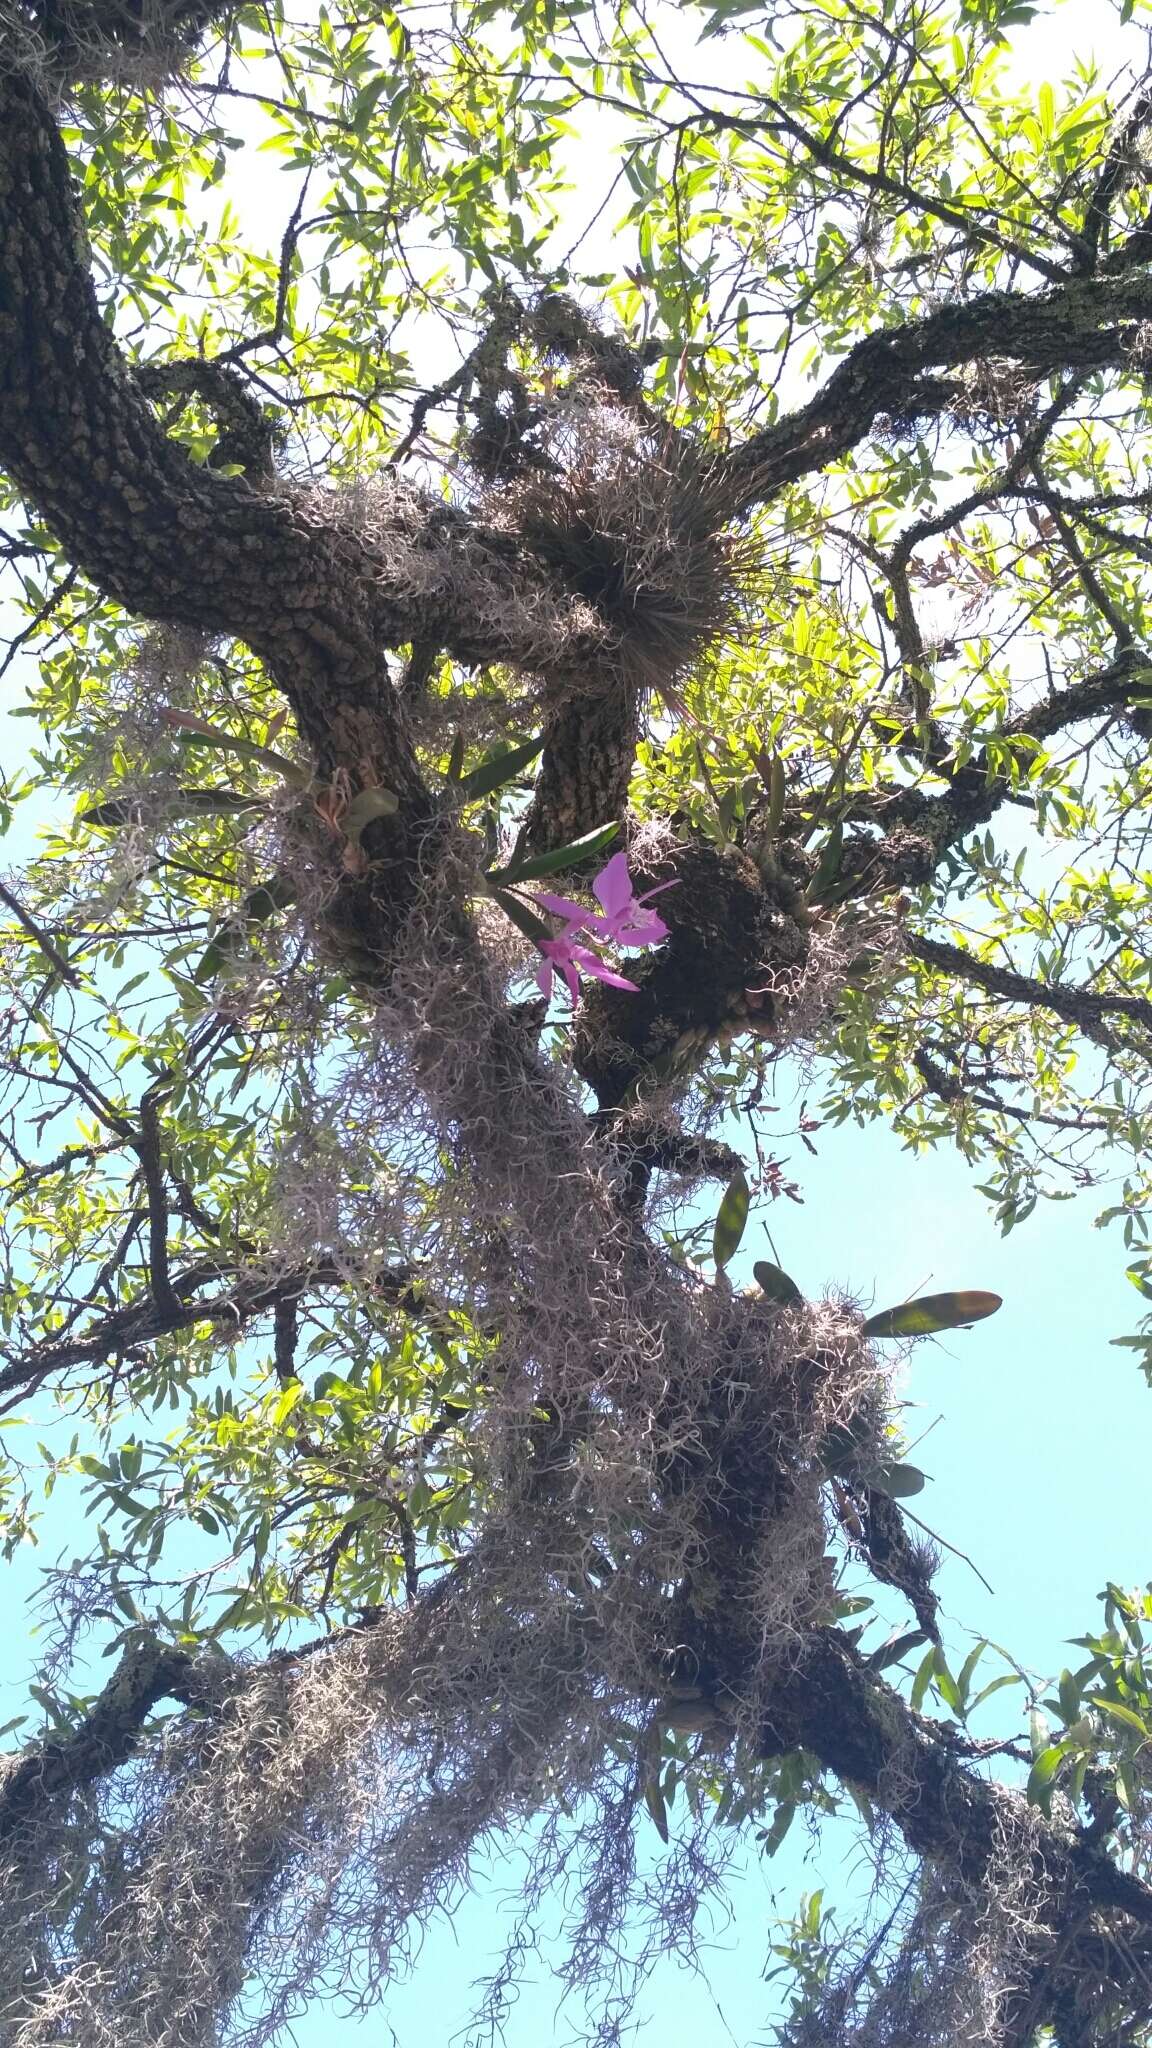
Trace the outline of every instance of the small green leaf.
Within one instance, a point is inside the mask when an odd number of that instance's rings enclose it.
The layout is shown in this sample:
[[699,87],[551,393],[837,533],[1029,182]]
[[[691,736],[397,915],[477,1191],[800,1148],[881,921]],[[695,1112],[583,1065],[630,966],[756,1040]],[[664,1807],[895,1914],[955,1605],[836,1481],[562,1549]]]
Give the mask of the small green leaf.
[[662,1842],[667,1845],[669,1841],[669,1834],[665,1799],[658,1777],[651,1775],[646,1778],[644,1790],[645,1804]]
[[833,826],[822,848],[816,871],[805,892],[807,902],[816,905],[822,902],[838,876],[842,859],[844,838],[842,824],[838,820]]
[[1061,1672],[1058,1687],[1058,1694],[1061,1712],[1067,1725],[1071,1726],[1080,1718],[1081,1708],[1081,1689],[1075,1677],[1067,1668]]
[[867,1669],[878,1674],[899,1661],[912,1650],[922,1645],[928,1640],[922,1631],[917,1630],[897,1635],[894,1639],[890,1639],[867,1658]]
[[935,1674],[935,1647],[928,1650],[917,1670],[913,1683],[910,1696],[910,1703],[914,1712],[919,1712]]
[[849,1423],[834,1423],[821,1439],[819,1450],[820,1462],[827,1473],[843,1473],[859,1476],[862,1455],[869,1447],[870,1425],[866,1417],[857,1414]]
[[557,874],[599,853],[618,835],[620,825],[614,823],[598,828],[559,848],[512,864],[506,868],[489,870],[485,878],[489,883],[512,884]]
[[244,901],[242,915],[246,921],[264,922],[279,910],[288,907],[296,901],[298,891],[295,884],[286,874],[279,874],[271,877],[247,895]]
[[996,1692],[1008,1686],[1017,1685],[1024,1682],[1018,1673],[1002,1674],[990,1682],[969,1702],[967,1710],[970,1716],[979,1705]]
[[1143,1739],[1148,1739],[1152,1731],[1148,1723],[1136,1712],[1131,1707],[1097,1696],[1090,1701],[1092,1707],[1137,1730]]
[[976,1644],[966,1659],[961,1669],[957,1682],[960,1698],[966,1707],[970,1692],[972,1679],[976,1669],[988,1645],[986,1640],[981,1639]]
[[540,916],[515,896],[499,888],[492,888],[492,897],[524,936],[536,944],[551,937],[553,932]]
[[990,1292],[967,1290],[923,1297],[875,1314],[864,1322],[861,1333],[866,1338],[914,1337],[967,1326],[995,1313],[1002,1304],[1002,1297]]
[[1049,1811],[1056,1778],[1065,1759],[1075,1748],[1074,1744],[1067,1742],[1059,1742],[1042,1749],[1035,1759],[1028,1779],[1026,1795],[1029,1803],[1037,1806],[1047,1815]]
[[797,1802],[793,1800],[782,1800],[778,1804],[770,1826],[762,1838],[764,1853],[769,1857],[774,1856],[782,1844],[789,1830],[797,1812]]
[[783,821],[787,791],[786,776],[782,757],[773,753],[770,761],[768,779],[769,801],[766,822],[767,833],[771,839],[775,839]]
[[384,817],[395,815],[399,809],[399,799],[392,791],[382,787],[364,789],[354,798],[340,822],[349,842],[358,846],[362,834],[368,824]]
[[943,1651],[937,1646],[934,1651],[934,1660],[933,1683],[938,1694],[951,1713],[958,1719],[963,1719],[963,1703],[957,1683],[950,1671]]
[[764,1260],[755,1262],[753,1269],[753,1275],[760,1289],[767,1299],[783,1306],[794,1306],[803,1302],[803,1297],[795,1282],[777,1265]]
[[750,1190],[742,1167],[734,1174],[727,1187],[716,1218],[713,1237],[713,1257],[718,1268],[724,1267],[734,1255],[742,1239],[748,1218]]
[[491,757],[460,779],[456,785],[463,803],[470,803],[495,792],[514,779],[518,772],[536,759],[543,749],[544,741],[542,736],[505,750]]

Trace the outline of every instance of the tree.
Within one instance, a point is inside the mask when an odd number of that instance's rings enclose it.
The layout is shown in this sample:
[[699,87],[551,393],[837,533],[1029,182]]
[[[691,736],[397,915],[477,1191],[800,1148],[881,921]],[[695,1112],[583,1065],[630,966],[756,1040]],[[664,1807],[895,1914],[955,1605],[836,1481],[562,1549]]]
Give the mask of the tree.
[[[4,885],[6,1269],[0,1390],[7,1418],[75,1417],[73,1443],[3,1466],[8,1551],[33,1530],[45,1489],[83,1489],[98,1514],[92,1556],[59,1578],[41,1731],[17,1730],[0,1787],[8,2037],[21,2045],[271,2040],[307,1994],[348,1970],[379,1986],[408,1928],[454,1890],[477,1844],[532,1816],[536,1893],[565,1870],[584,1887],[573,1975],[605,1989],[604,2039],[616,2038],[615,1944],[635,1901],[637,1832],[667,1839],[663,1935],[687,1935],[733,1831],[852,1801],[918,1862],[905,1908],[862,1949],[811,1969],[781,2037],[792,2043],[1138,2044],[1152,2039],[1149,1597],[1120,1590],[1033,1731],[978,1741],[965,1726],[984,1674],[948,1663],[890,1375],[891,1339],[976,1320],[995,1300],[960,1294],[866,1319],[851,1301],[809,1301],[775,1264],[730,1277],[750,1205],[788,1192],[756,1119],[781,1061],[818,1061],[825,1124],[884,1114],[915,1147],[951,1142],[982,1162],[1003,1226],[1127,1152],[1114,1218],[1149,1296],[1148,627],[1151,73],[1013,93],[1001,67],[1019,4],[835,0],[768,18],[746,0],[594,16],[581,1],[279,14],[207,0],[9,0],[0,23],[0,437],[12,658],[34,655],[37,749],[8,778],[6,808],[68,796],[68,816]],[[72,1690],[69,1659],[92,1627],[116,1658],[103,1690]],[[863,1568],[905,1615],[886,1642],[854,1618]],[[576,219],[607,137],[620,176]],[[231,159],[276,170],[248,196]]]

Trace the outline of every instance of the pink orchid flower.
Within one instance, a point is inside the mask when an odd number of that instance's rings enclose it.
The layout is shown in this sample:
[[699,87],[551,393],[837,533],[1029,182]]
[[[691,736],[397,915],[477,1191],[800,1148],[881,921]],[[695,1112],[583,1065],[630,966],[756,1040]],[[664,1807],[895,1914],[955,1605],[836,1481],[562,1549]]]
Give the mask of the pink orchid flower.
[[579,973],[600,980],[612,986],[638,993],[638,985],[609,969],[594,951],[577,943],[571,933],[572,927],[557,937],[538,941],[539,950],[543,957],[535,978],[547,1000],[551,997],[554,976],[557,972],[564,978],[574,1007],[579,999]]
[[668,928],[656,912],[645,907],[654,896],[675,885],[674,880],[656,886],[637,898],[628,869],[626,853],[621,852],[611,859],[592,883],[593,891],[602,908],[603,915],[593,912],[571,900],[548,892],[534,892],[534,900],[543,908],[570,921],[570,928],[585,930],[608,942],[624,948],[638,948],[656,945],[666,937]]

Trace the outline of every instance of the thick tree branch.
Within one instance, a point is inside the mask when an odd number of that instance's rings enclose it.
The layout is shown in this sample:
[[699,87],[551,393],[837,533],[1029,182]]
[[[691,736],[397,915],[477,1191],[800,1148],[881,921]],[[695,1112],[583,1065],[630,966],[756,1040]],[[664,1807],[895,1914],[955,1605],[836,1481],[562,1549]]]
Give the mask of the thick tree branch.
[[988,357],[1008,359],[1033,375],[1129,367],[1141,324],[1152,318],[1152,277],[1127,275],[1117,278],[1072,280],[1042,294],[990,293],[893,328],[876,331],[855,345],[809,404],[779,420],[748,441],[729,458],[729,469],[747,505],[768,501],[789,483],[840,458],[867,436],[878,413],[901,418],[937,415],[955,394],[955,386],[942,386],[938,374]]
[[5,1762],[7,1767],[0,1779],[0,1845],[10,1841],[25,1825],[42,1826],[44,1802],[90,1786],[117,1769],[139,1750],[149,1715],[163,1698],[189,1701],[193,1659],[177,1649],[146,1636],[126,1650],[106,1686],[83,1718],[69,1734],[38,1745]]
[[[847,814],[872,818],[884,828],[885,836],[879,843],[865,839],[845,845],[844,873],[852,878],[852,894],[893,884],[914,884],[927,880],[952,846],[995,815],[1010,791],[1009,779],[994,769],[983,747],[965,767],[952,774],[948,789],[932,796],[915,787],[887,792],[849,805]],[[1125,646],[1104,669],[1046,697],[1006,721],[995,737],[1002,742],[1029,737],[1041,744],[1079,722],[1120,714],[1132,698],[1146,695],[1152,682],[1152,661],[1143,649]],[[934,772],[945,773],[942,763]]]
[[[798,1647],[791,1665],[775,1686],[762,1740],[768,1757],[802,1747],[816,1756],[823,1766],[890,1815],[915,1853],[935,1860],[965,1886],[978,1892],[988,1885],[1005,1841],[1017,1838],[1031,1895],[1026,1910],[1037,1932],[1027,1985],[1021,1987],[1021,2004],[1032,2016],[1023,2038],[1030,2040],[1060,1994],[1057,1966],[1062,1944],[1075,1938],[1094,1917],[1107,1923],[1118,1913],[1142,1929],[1152,1929],[1152,1887],[1118,1868],[1094,1844],[1057,1829],[1027,1807],[1022,1795],[974,1773],[950,1750],[943,1732],[917,1714],[878,1675],[869,1672],[858,1652],[835,1629],[816,1629]],[[1147,1984],[1137,1957],[1131,1971],[1139,2003],[1148,2004]]]
[[962,948],[919,935],[908,936],[908,950],[929,965],[973,983],[992,994],[1025,1006],[1046,1008],[1092,1036],[1109,1017],[1126,1017],[1152,1031],[1152,1001],[1137,996],[1101,995],[1090,990],[1040,982],[1008,968],[981,960]]

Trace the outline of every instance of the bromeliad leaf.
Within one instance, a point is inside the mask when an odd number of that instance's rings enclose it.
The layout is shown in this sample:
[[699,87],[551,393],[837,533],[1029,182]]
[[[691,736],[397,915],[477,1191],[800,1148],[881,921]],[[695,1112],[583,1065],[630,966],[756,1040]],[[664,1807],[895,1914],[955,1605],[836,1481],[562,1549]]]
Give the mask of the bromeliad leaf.
[[922,1297],[875,1314],[864,1322],[861,1333],[866,1338],[915,1337],[968,1326],[995,1313],[1002,1306],[1002,1297],[991,1292],[967,1290]]
[[733,1176],[727,1187],[716,1218],[713,1240],[713,1257],[718,1268],[723,1268],[735,1254],[743,1237],[749,1211],[750,1193],[744,1172],[740,1168]]

